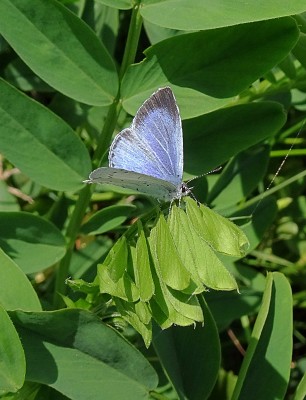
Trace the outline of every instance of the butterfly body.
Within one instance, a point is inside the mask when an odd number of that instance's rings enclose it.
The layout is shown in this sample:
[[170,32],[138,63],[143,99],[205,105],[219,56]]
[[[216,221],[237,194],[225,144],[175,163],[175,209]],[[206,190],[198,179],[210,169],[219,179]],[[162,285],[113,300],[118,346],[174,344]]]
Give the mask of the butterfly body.
[[186,184],[182,183],[183,167],[183,141],[181,120],[175,98],[169,86],[156,91],[143,104],[137,112],[130,127],[120,132],[114,139],[109,152],[109,167],[102,167],[95,170],[91,173],[86,183],[106,183],[137,191],[164,201],[170,201],[181,198],[190,192]]

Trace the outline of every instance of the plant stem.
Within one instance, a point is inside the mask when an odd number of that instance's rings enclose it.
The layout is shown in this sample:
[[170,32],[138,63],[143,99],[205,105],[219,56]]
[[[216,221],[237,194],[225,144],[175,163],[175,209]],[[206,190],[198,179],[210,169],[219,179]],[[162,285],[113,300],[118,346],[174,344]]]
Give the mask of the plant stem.
[[126,71],[130,64],[134,62],[138,46],[139,39],[141,31],[142,25],[142,18],[139,11],[139,6],[138,1],[133,8],[132,13],[130,25],[127,40],[127,42],[119,74],[120,81],[121,81]]
[[[66,234],[67,242],[67,250],[65,255],[58,265],[55,282],[55,289],[53,303],[55,308],[60,308],[63,304],[61,296],[66,293],[66,288],[65,281],[68,276],[70,264],[76,238],[77,238],[82,220],[89,204],[93,188],[93,185],[86,185],[80,192],[78,200],[76,202],[71,218],[68,225]],[[120,89],[118,93],[110,107],[98,144],[93,157],[93,167],[95,168],[99,166],[107,149],[117,122],[118,117],[122,107],[120,99]],[[122,63],[119,74],[120,83],[128,67],[134,60],[136,53],[142,25],[142,19],[139,10],[139,4],[135,4],[132,14],[127,41]]]
[[288,152],[288,149],[284,150],[273,150],[270,152],[270,156],[271,158],[276,157],[282,157],[289,156],[287,157],[300,156],[305,156],[306,154],[306,149],[291,149],[289,154]]

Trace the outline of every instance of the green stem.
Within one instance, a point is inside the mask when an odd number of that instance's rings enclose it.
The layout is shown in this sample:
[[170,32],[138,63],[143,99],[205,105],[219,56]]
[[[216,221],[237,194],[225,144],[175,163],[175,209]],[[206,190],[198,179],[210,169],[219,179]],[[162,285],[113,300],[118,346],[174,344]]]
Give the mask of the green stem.
[[121,81],[126,71],[130,64],[134,62],[138,46],[139,39],[141,31],[142,25],[142,18],[139,11],[139,5],[138,3],[133,7],[130,25],[127,39],[127,43],[124,54],[119,74],[120,81]]
[[270,152],[270,156],[273,157],[284,157],[289,156],[287,157],[298,156],[305,156],[306,154],[306,149],[291,149],[289,154],[288,152],[288,149],[284,150],[273,150]]
[[[66,234],[67,242],[67,250],[66,254],[59,264],[57,269],[55,281],[55,290],[53,302],[56,309],[63,305],[61,294],[66,294],[66,288],[65,281],[68,276],[70,264],[75,242],[78,235],[81,224],[87,208],[89,204],[93,188],[93,185],[86,185],[80,192],[78,200],[76,202],[71,218],[68,225]],[[104,155],[107,149],[117,122],[118,117],[122,106],[120,100],[120,90],[110,107],[96,150],[93,157],[93,166],[98,167],[101,163]],[[125,51],[119,74],[120,82],[123,77],[128,67],[134,60],[136,53],[142,25],[142,19],[139,12],[139,4],[136,4],[133,10],[130,25]]]

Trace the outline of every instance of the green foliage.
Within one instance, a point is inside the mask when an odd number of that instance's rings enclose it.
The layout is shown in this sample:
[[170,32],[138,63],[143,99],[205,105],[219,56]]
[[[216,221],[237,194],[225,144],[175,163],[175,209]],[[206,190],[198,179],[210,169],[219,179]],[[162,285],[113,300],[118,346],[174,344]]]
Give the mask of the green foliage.
[[[306,395],[305,316],[306,260],[305,140],[303,136],[306,106],[306,6],[304,0],[250,2],[226,0],[203,5],[203,0],[0,0],[0,318],[0,397],[4,399],[165,399],[214,400],[273,399],[302,400]],[[221,169],[193,181],[193,193],[197,199],[183,198],[180,204],[162,205],[131,191],[105,185],[87,185],[83,183],[92,169],[107,164],[106,157],[112,136],[128,125],[142,102],[162,86],[170,86],[175,94],[182,118],[184,137],[184,169],[187,179],[209,172],[221,165]]]

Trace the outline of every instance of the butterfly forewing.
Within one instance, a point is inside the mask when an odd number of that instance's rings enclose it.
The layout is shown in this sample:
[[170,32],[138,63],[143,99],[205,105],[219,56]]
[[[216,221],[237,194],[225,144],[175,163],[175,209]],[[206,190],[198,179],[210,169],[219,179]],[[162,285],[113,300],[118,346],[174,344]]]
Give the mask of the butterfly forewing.
[[117,135],[112,144],[109,155],[109,163],[110,167],[123,169],[136,172],[154,177],[171,183],[176,186],[177,190],[180,186],[182,181],[183,167],[183,143],[181,121],[177,105],[171,89],[167,87],[158,90],[141,106],[136,115],[130,128],[124,130]]

